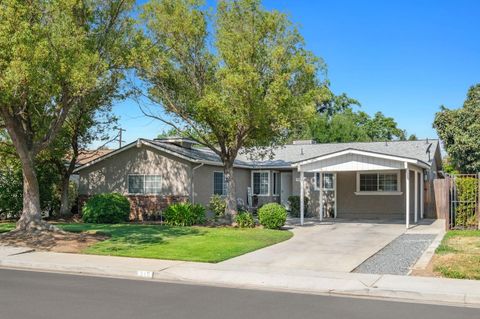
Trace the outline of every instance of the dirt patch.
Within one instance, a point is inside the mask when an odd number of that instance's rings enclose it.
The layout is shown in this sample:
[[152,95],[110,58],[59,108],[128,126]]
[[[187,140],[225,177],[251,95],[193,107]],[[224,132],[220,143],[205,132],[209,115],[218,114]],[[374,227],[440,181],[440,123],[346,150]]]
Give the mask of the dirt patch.
[[11,232],[0,234],[0,244],[19,247],[27,247],[43,251],[47,251],[69,253],[79,253],[88,247],[94,244],[109,238],[103,234],[81,233],[60,232],[40,231],[33,231],[29,232],[19,231],[11,231]]
[[411,274],[412,276],[431,277],[442,277],[441,273],[434,271],[435,266],[433,266],[437,263],[438,255],[434,255],[425,269],[414,269]]

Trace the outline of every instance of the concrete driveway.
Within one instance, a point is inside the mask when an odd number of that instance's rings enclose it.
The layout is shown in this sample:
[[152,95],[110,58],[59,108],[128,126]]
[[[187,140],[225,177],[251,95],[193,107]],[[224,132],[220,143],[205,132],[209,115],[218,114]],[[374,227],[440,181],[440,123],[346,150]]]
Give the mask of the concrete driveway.
[[405,226],[403,222],[392,222],[372,221],[368,222],[358,221],[338,220],[334,222],[316,223],[301,227],[295,225],[292,230],[295,234],[293,238],[287,241],[234,258],[221,263],[226,266],[256,267],[267,268],[275,267],[296,270],[306,270],[340,272],[350,272],[363,262],[397,237],[405,232]]

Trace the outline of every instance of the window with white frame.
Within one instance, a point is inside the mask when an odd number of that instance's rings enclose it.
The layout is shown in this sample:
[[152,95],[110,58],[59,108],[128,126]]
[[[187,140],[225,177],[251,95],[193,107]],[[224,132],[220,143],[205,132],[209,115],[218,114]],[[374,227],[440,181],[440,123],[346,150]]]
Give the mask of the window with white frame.
[[269,183],[270,175],[269,171],[254,171],[253,173],[252,171],[253,189],[253,194],[256,195],[265,196],[269,195]]
[[368,173],[358,173],[357,178],[358,178],[357,185],[357,192],[400,192],[400,176],[399,172],[370,172]]
[[[334,173],[322,173],[322,187],[325,190],[333,190],[335,186],[334,183]],[[320,189],[320,175],[321,173],[315,173],[315,189],[318,190]]]
[[273,176],[272,174],[273,180],[272,182],[273,186],[273,195],[278,195],[280,194],[281,182],[280,176],[280,172],[273,172]]
[[162,176],[158,175],[134,174],[136,175],[128,175],[128,193],[131,194],[161,194],[161,177]]
[[226,195],[227,193],[227,184],[225,180],[225,177],[224,172],[223,172],[217,171],[219,172],[214,172],[213,179],[214,194],[219,195]]

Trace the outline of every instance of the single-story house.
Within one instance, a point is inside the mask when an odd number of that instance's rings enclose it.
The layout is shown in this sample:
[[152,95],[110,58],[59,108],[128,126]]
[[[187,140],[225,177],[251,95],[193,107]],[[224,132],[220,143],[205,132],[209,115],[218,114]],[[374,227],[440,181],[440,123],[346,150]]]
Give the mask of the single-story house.
[[[308,209],[302,207],[303,216],[322,218],[386,219],[404,219],[408,225],[420,218],[436,218],[432,181],[440,176],[442,167],[441,154],[438,140],[399,141],[319,144],[309,140],[300,140],[273,150],[273,156],[263,159],[253,159],[247,154],[240,154],[234,164],[234,175],[238,202],[249,207],[255,207],[268,202],[277,202],[288,207],[288,197],[292,195],[309,198]],[[126,195],[132,203],[132,218],[141,220],[175,202],[186,201],[207,205],[213,194],[225,195],[226,191],[222,162],[215,153],[186,138],[171,137],[151,140],[141,139],[93,160],[76,169],[79,179],[80,203],[96,193],[117,192]]]

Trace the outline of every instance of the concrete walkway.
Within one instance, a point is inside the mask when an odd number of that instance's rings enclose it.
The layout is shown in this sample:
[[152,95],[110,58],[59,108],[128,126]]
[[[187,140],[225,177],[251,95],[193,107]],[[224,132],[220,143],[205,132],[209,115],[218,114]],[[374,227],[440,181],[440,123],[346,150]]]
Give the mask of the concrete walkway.
[[0,267],[53,272],[58,272],[139,279],[190,283],[208,285],[308,293],[315,294],[389,298],[419,302],[464,305],[480,307],[480,281],[385,275],[377,275],[335,272],[323,272],[307,270],[294,270],[283,268],[227,265],[131,258],[56,253],[46,252],[27,252],[19,254],[9,254],[14,250],[0,246]]

